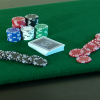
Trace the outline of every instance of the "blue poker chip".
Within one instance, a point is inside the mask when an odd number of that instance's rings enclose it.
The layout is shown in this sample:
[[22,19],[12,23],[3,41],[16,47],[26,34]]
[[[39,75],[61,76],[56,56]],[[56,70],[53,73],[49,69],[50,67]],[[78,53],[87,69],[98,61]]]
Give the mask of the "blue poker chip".
[[5,31],[8,33],[16,33],[20,31],[20,29],[18,28],[9,28]]
[[7,41],[12,42],[17,42],[21,40],[21,34],[20,29],[16,28],[9,28],[6,30],[7,34]]

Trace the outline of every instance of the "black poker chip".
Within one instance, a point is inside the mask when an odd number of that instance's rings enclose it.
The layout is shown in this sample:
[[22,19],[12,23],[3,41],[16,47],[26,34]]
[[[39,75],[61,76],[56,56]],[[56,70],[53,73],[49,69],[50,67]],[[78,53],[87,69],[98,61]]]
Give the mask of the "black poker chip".
[[0,51],[0,59],[3,59],[3,55],[1,55],[5,52],[1,50]]
[[6,60],[7,56],[6,55],[6,51],[2,51],[2,59]]
[[4,51],[0,50],[0,54],[1,53]]
[[34,27],[37,23],[38,25],[38,22],[39,16],[35,14],[28,14],[30,15],[26,15],[25,18],[26,22],[26,26],[29,26],[30,25]]
[[35,14],[29,14],[25,16],[25,18],[30,19],[40,18],[39,17],[39,16]]
[[29,58],[31,57],[25,54],[19,54],[16,59],[16,61],[26,64],[30,64]]
[[14,60],[25,64],[32,64],[38,66],[42,66],[42,67],[46,66],[48,62],[47,61],[47,60],[42,58],[42,57],[35,55],[29,56],[25,54],[21,54],[17,52],[11,51],[4,51],[0,50],[0,59],[10,60]]
[[22,54],[20,54],[16,57],[16,61],[21,62],[22,62]]
[[15,60],[16,61],[17,56],[21,54],[20,53],[12,51],[8,57],[10,60]]
[[0,54],[0,59],[3,59],[1,52]]
[[38,58],[35,58],[33,62],[33,65],[45,67],[44,66],[48,65],[47,64],[47,60],[42,58],[42,57]]
[[34,58],[40,58],[40,56],[34,55],[31,56],[27,59],[29,59],[29,63],[32,64],[34,63],[32,62],[36,59]]
[[29,58],[31,57],[25,54],[23,54],[21,59],[22,61],[21,62],[26,64],[30,64]]
[[5,51],[6,56],[6,60],[11,60],[12,59],[11,52],[13,51]]

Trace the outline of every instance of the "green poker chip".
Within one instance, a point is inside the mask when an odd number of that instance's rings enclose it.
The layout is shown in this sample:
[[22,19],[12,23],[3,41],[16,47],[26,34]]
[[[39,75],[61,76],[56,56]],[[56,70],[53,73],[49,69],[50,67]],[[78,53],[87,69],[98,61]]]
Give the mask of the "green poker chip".
[[35,28],[36,38],[39,38],[43,36],[47,37],[48,33],[48,25],[44,24],[39,24],[35,25]]

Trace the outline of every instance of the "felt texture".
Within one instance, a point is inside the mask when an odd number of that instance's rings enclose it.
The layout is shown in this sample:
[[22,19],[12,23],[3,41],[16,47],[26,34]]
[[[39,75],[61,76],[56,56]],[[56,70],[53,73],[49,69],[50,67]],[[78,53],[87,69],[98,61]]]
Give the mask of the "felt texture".
[[[6,51],[15,51],[23,54],[32,55],[38,55],[42,57],[48,61],[48,65],[45,67],[39,67],[32,65],[23,64],[15,61],[10,61],[0,60],[0,85],[11,83],[21,82],[26,81],[42,79],[57,77],[71,75],[86,73],[97,71],[100,71],[100,50],[94,52],[89,56],[92,58],[92,62],[84,64],[83,64],[76,62],[76,58],[70,57],[69,55],[69,51],[75,48],[81,48],[90,41],[95,38],[95,34],[100,32],[100,0],[78,0],[80,1],[75,1],[58,3],[41,5],[24,7],[7,9],[0,10],[0,49]],[[20,16],[24,16],[28,14],[35,14],[39,15],[39,23],[43,23],[48,25],[49,27],[49,32],[48,37],[64,44],[65,44],[65,48],[64,51],[54,54],[51,55],[46,57],[29,47],[28,46],[28,42],[30,41],[23,41],[23,40],[16,43],[12,43],[7,41],[7,38],[6,29],[12,27],[12,25],[11,21],[12,17]]]

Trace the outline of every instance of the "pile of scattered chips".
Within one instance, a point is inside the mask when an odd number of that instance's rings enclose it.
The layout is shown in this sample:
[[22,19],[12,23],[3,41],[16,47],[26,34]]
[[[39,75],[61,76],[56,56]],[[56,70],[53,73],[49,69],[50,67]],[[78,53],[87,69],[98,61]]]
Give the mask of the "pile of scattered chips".
[[78,48],[74,49],[69,52],[69,55],[72,57],[76,57],[76,61],[80,63],[86,63],[91,62],[92,59],[90,59],[92,58],[88,56],[93,52],[94,52],[100,48],[100,33],[98,33],[95,35],[95,39],[92,40],[83,46],[84,47],[80,49]]
[[4,51],[0,50],[0,59],[9,60],[13,60],[26,64],[33,64],[34,65],[43,67],[47,65],[48,61],[47,63],[47,60],[42,58],[42,57],[35,55],[29,56],[25,54],[21,54],[17,52],[11,51]]

